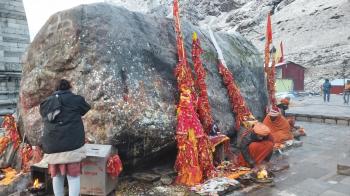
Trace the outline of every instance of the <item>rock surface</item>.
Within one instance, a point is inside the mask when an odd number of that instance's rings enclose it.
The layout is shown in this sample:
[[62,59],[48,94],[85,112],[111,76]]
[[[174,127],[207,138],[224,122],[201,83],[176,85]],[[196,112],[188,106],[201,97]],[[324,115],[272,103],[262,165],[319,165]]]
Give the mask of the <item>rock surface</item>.
[[[42,123],[39,114],[39,103],[45,98],[52,93],[56,82],[63,77],[73,82],[73,92],[84,96],[92,107],[91,111],[85,115],[84,120],[87,136],[91,140],[104,144],[109,143],[117,146],[124,164],[137,166],[139,162],[158,157],[163,153],[175,149],[175,138],[176,118],[175,113],[178,95],[174,70],[177,60],[175,36],[172,20],[160,17],[150,16],[139,13],[134,13],[122,8],[103,3],[81,6],[55,14],[50,18],[37,35],[28,50],[24,59],[23,76],[21,83],[19,110],[21,118],[21,130],[24,130],[31,144],[36,145],[42,132]],[[260,119],[263,115],[263,109],[267,101],[266,93],[263,76],[262,61],[253,45],[238,34],[231,36],[218,32],[217,38],[224,51],[225,58],[229,68],[234,74],[244,96],[254,115]],[[214,47],[210,41],[208,33],[184,21],[183,28],[187,51],[187,56],[190,57],[191,37],[193,31],[197,31],[202,42],[204,53],[202,57],[207,73],[207,83],[209,96],[214,118],[219,121],[219,127],[225,132],[233,131],[234,119],[225,87],[216,67],[216,53]]]
[[6,186],[0,186],[0,196],[6,196],[13,195],[13,196],[22,195],[18,192],[18,194],[14,193],[17,191],[26,191],[24,190],[27,189],[29,183],[30,185],[31,181],[31,177],[30,174],[26,173],[28,174],[18,174],[18,177],[10,184]]
[[[320,86],[325,78],[335,79],[342,78],[349,78],[350,74],[350,62],[345,60],[350,59],[350,0],[315,0],[311,1],[307,0],[269,0],[265,1],[253,0],[180,0],[181,7],[183,11],[183,16],[188,19],[194,24],[198,24],[204,27],[210,24],[215,29],[219,31],[230,32],[239,32],[254,44],[262,54],[264,50],[266,22],[267,13],[273,11],[272,20],[274,45],[277,46],[281,40],[285,46],[284,50],[286,59],[306,67],[305,80],[305,90],[319,92]],[[132,1],[120,0],[108,0],[109,2],[124,6],[131,10],[146,12],[166,16],[171,16],[172,9],[171,6],[172,0],[136,0]]]
[[133,173],[132,176],[133,179],[144,182],[148,182],[149,183],[157,181],[161,179],[161,176],[156,174],[151,173],[147,173],[143,172],[141,173]]

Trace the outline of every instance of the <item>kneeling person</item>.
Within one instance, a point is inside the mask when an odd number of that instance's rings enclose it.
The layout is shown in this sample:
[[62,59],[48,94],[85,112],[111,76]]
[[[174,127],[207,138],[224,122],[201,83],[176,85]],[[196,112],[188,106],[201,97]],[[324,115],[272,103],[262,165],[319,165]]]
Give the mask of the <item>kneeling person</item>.
[[241,152],[238,158],[238,165],[246,167],[254,167],[260,164],[264,161],[269,161],[273,152],[273,148],[274,144],[270,135],[270,130],[267,126],[262,123],[257,122],[254,126],[252,130],[246,130],[242,135],[240,139],[240,145],[239,145]]

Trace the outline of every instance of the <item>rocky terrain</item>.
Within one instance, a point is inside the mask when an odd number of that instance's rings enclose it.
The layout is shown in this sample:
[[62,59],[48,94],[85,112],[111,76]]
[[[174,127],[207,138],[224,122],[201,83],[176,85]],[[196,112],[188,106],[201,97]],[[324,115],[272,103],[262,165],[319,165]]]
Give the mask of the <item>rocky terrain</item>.
[[[174,136],[176,123],[175,111],[178,100],[178,95],[174,69],[177,62],[177,54],[173,21],[164,17],[154,16],[131,12],[126,9],[103,3],[81,6],[53,15],[42,28],[29,47],[24,58],[23,73],[21,83],[19,109],[21,130],[26,132],[29,142],[33,145],[37,145],[42,131],[42,124],[38,109],[41,101],[53,92],[56,82],[63,77],[73,82],[73,92],[83,95],[92,107],[91,111],[84,117],[87,139],[103,144],[111,143],[117,146],[124,164],[137,165],[161,156],[163,152],[175,151],[175,140]],[[267,100],[263,74],[262,61],[253,45],[241,36],[215,33],[218,43],[223,47],[223,51],[228,67],[233,73],[244,97],[256,117],[262,118]],[[201,40],[204,51],[202,58],[207,74],[208,93],[214,117],[219,123],[220,130],[231,133],[234,125],[234,119],[226,89],[216,66],[216,51],[209,38],[208,32],[184,21],[183,28],[187,57],[191,57],[192,32],[197,31]]]
[[[305,88],[309,91],[319,91],[319,87],[324,78],[336,79],[345,77],[350,79],[350,61],[345,62],[350,58],[350,0],[344,0],[272,0],[198,0],[194,1],[190,0],[180,0],[181,7],[183,12],[183,17],[188,19],[194,24],[204,27],[211,26],[214,30],[226,32],[230,33],[239,32],[256,46],[260,54],[264,51],[266,18],[268,12],[272,12],[273,38],[276,46],[283,40],[286,60],[292,61],[307,68],[305,78]],[[172,17],[172,0],[135,0],[131,1],[123,0],[106,0],[109,2],[127,7],[128,9],[160,15]]]

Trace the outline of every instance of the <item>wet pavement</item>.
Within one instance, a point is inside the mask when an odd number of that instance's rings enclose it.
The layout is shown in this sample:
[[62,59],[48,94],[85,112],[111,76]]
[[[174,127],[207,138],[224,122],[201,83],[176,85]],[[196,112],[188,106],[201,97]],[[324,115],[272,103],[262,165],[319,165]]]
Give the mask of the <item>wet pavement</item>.
[[287,114],[288,113],[307,114],[312,115],[338,116],[341,117],[350,117],[350,105],[348,104],[344,104],[343,97],[342,95],[331,95],[330,100],[330,102],[324,102],[322,96],[314,96],[308,97],[310,96],[292,98],[291,104],[289,110],[287,110]]
[[337,175],[337,163],[341,162],[344,156],[350,156],[350,147],[349,143],[350,139],[350,128],[347,126],[324,124],[301,122],[296,123],[306,128],[307,136],[301,139],[304,143],[302,147],[298,148],[295,148],[285,152],[288,157],[290,168],[276,174],[274,187],[266,187],[247,194],[249,196],[269,196],[273,195],[280,196],[350,196],[350,176]]

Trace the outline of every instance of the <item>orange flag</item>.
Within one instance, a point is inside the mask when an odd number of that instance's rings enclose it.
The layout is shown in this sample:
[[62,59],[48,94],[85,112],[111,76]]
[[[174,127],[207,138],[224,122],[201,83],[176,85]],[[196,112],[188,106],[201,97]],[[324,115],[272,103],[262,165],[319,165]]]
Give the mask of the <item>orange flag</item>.
[[283,62],[284,60],[284,54],[282,40],[280,43],[280,47],[281,55],[280,62]]
[[272,33],[271,18],[270,13],[268,13],[267,22],[266,32],[265,39],[266,37],[265,49],[264,54],[265,52],[264,63],[264,69],[267,74],[270,60],[270,44],[272,44]]
[[272,31],[271,18],[271,14],[269,13],[268,15],[267,22],[266,35],[266,39],[268,40],[266,40],[268,44],[271,44],[272,42]]

